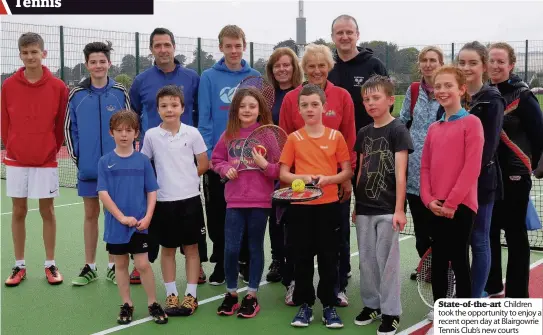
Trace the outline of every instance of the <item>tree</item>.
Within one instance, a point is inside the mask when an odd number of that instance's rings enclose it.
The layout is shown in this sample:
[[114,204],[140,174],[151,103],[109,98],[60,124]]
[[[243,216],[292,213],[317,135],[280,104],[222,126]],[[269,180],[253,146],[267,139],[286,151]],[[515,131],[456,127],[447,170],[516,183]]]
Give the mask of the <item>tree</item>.
[[418,61],[418,57],[419,51],[413,47],[408,48],[400,49],[397,54],[395,63],[393,67],[395,72],[405,74],[410,74],[412,71],[413,65],[417,65]]
[[372,41],[368,42],[360,42],[359,47],[372,49],[374,56],[383,62],[389,71],[395,71],[396,59],[397,59],[398,45],[384,41]]
[[126,74],[120,74],[114,78],[117,82],[122,84],[126,89],[127,90],[129,90],[133,82],[133,81],[132,77],[131,77]]
[[530,87],[532,88],[536,87],[540,87],[540,82],[538,77],[534,76],[530,83]]
[[[64,66],[64,82],[69,84],[73,81],[72,74],[72,69],[69,67]],[[61,78],[61,72],[60,67],[54,74],[57,78]]]
[[112,78],[116,78],[121,72],[120,66],[112,65],[109,70],[108,72],[108,76]]
[[186,56],[182,54],[179,54],[175,56],[175,59],[179,62],[181,66],[185,66],[186,60]]
[[[202,49],[199,54],[199,56],[201,60],[201,67],[202,71],[206,69],[210,68],[217,62],[214,59],[212,54],[207,52]],[[193,53],[193,58],[192,62],[187,65],[185,66],[198,72],[198,49],[196,49]]]
[[71,72],[73,82],[76,84],[80,82],[83,79],[89,77],[89,74],[84,63],[80,63],[75,66],[74,67]]
[[266,71],[267,60],[263,58],[259,58],[253,65],[253,68],[258,71],[263,75],[265,75]]
[[311,43],[319,45],[325,45],[329,47],[330,49],[330,50],[334,51],[336,48],[335,44],[332,42],[327,42],[322,38],[320,38],[316,40]]
[[291,49],[297,54],[298,54],[298,46],[294,40],[293,39],[289,39],[280,42],[275,45],[273,49],[275,50],[276,49],[280,47],[287,47]]

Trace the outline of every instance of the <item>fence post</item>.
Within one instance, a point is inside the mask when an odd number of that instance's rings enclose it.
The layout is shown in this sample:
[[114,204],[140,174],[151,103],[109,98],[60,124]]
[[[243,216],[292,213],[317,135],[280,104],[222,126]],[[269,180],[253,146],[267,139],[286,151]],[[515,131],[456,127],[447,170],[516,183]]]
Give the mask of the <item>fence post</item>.
[[139,52],[140,54],[139,37],[139,32],[136,32],[135,35],[135,42],[136,50],[135,54],[136,60],[136,72],[135,70],[136,77],[139,73],[140,63]]
[[64,80],[64,31],[63,26],[59,26],[60,40],[59,42],[60,44],[60,78],[63,82]]
[[455,63],[454,62],[454,58],[455,48],[455,44],[453,41],[452,45],[451,62]]
[[201,43],[201,39],[199,36],[197,39],[197,64],[198,74],[200,74],[201,76],[202,70],[202,65],[201,58],[202,50]]
[[253,42],[250,42],[250,65],[252,69],[254,65],[254,46]]
[[529,44],[527,39],[525,42],[525,77],[524,81],[528,84],[528,52]]
[[389,69],[389,46],[387,42],[385,45],[385,68],[388,69]]

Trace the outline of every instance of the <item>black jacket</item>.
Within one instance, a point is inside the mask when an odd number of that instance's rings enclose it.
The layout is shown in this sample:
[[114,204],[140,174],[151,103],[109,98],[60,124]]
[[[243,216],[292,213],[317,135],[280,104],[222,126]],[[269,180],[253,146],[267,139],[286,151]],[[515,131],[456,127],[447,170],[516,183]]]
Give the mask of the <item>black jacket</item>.
[[388,76],[387,70],[380,60],[373,56],[373,52],[371,49],[358,47],[359,53],[356,57],[346,62],[342,61],[335,50],[334,55],[336,63],[334,67],[329,74],[328,78],[334,85],[339,86],[347,90],[350,94],[353,100],[355,108],[355,125],[357,133],[363,127],[374,121],[367,113],[362,102],[361,91],[361,87],[365,81],[375,74]]

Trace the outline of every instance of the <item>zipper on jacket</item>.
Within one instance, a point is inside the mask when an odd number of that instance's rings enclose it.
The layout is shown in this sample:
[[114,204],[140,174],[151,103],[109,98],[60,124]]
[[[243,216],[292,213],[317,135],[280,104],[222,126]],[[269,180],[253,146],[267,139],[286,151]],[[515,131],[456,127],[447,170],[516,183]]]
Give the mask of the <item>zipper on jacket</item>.
[[99,135],[100,141],[101,156],[103,156],[102,136],[102,125],[101,112],[102,114],[101,107],[101,95],[98,96],[99,100],[99,127],[100,133],[99,131],[100,137]]

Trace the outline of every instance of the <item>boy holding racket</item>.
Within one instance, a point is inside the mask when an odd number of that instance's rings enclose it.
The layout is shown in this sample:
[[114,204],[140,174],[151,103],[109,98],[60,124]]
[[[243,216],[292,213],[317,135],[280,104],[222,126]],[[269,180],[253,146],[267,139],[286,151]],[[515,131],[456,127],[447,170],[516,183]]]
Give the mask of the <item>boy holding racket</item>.
[[360,156],[360,168],[357,176],[356,199],[356,227],[359,252],[361,298],[365,306],[354,322],[357,326],[368,325],[378,318],[383,318],[377,332],[378,335],[394,335],[399,325],[399,317],[401,313],[400,290],[400,274],[399,231],[402,231],[407,221],[405,211],[406,185],[406,175],[408,156],[413,150],[413,144],[407,128],[390,114],[390,109],[394,104],[394,86],[390,79],[376,74],[363,84],[361,92],[366,111],[373,119],[373,123],[361,128],[358,133],[355,148]]
[[[308,84],[301,89],[298,99],[300,113],[305,123],[304,127],[290,134],[285,145],[280,161],[280,178],[282,182],[291,184],[295,179],[302,179],[306,184],[318,179],[317,186],[323,189],[323,196],[315,200],[301,203],[293,203],[289,209],[288,239],[297,243],[288,243],[293,246],[294,278],[296,284],[293,295],[294,305],[302,305],[290,325],[297,327],[307,327],[313,318],[312,306],[315,302],[315,291],[313,286],[314,260],[316,254],[318,261],[319,281],[317,295],[324,307],[322,319],[327,328],[342,328],[343,324],[334,307],[336,300],[335,289],[340,237],[340,228],[338,219],[340,211],[337,185],[351,178],[352,174],[349,151],[345,140],[341,133],[335,130],[325,127],[322,122],[323,106],[327,100],[324,91],[316,85]],[[337,173],[337,165],[341,165],[341,172]],[[294,164],[294,174],[290,172]]]

